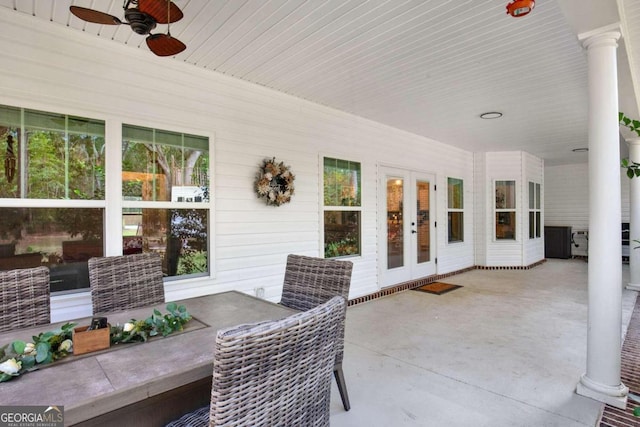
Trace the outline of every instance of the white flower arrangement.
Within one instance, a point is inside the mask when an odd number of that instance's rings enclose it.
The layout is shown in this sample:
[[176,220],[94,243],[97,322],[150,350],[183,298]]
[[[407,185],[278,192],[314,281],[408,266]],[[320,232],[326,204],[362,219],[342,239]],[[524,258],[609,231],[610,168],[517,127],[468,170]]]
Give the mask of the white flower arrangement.
[[72,332],[75,323],[66,323],[59,329],[42,333],[32,337],[33,342],[26,342],[19,340],[14,341],[9,344],[0,347],[0,383],[7,381],[19,376],[24,373],[38,368],[38,366],[48,364],[65,357],[73,351]]
[[282,162],[276,162],[275,157],[271,159],[264,159],[256,176],[255,188],[258,198],[264,199],[267,205],[279,206],[290,201],[291,197],[294,193],[294,181],[295,177],[288,167]]

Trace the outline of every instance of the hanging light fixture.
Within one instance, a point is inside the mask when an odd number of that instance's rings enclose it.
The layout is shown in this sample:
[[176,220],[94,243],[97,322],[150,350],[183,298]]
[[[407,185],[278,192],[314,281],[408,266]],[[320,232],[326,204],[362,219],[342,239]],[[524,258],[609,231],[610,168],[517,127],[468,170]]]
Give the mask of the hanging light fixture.
[[507,14],[517,18],[522,17],[530,13],[533,9],[535,5],[535,0],[514,0],[506,5]]
[[13,146],[14,141],[12,135],[7,135],[7,141],[6,156],[4,161],[5,175],[6,179],[10,184],[12,182],[15,175],[16,169],[16,157],[14,153]]
[[491,119],[495,119],[500,118],[504,115],[500,112],[494,111],[490,112],[487,112],[480,114],[480,118],[488,120]]

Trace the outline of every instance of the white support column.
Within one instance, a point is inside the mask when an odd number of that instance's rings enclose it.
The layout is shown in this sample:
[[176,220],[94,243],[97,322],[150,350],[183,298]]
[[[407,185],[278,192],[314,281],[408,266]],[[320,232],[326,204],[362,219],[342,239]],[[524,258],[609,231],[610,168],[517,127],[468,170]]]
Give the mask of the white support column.
[[[628,290],[640,291],[640,249],[634,250],[634,248],[640,244],[632,242],[635,240],[640,240],[640,177],[636,177],[630,180],[630,219],[629,240],[630,238],[629,251],[630,283],[626,286]],[[629,146],[629,160],[633,162],[640,163],[640,138],[627,139]]]
[[589,121],[588,128],[589,150],[589,231],[587,367],[577,386],[577,393],[621,408],[626,408],[628,388],[621,383],[622,268],[620,234],[621,212],[619,131],[618,116],[617,69],[616,48],[620,33],[616,31],[597,31],[580,38],[587,50],[589,86]]
[[105,196],[106,203],[105,214],[105,246],[105,256],[123,255],[122,238],[117,236],[121,236],[122,230],[122,179],[120,174],[122,159],[122,122],[115,120],[106,120],[105,139],[106,143],[105,154],[105,171],[106,169]]

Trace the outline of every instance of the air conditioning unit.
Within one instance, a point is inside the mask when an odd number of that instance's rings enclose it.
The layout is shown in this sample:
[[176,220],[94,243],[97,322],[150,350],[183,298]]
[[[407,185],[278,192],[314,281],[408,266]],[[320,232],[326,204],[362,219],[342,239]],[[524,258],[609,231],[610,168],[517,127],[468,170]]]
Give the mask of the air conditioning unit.
[[630,230],[629,223],[622,223],[622,258],[623,262],[628,263],[629,261],[630,251],[633,247],[637,246],[637,242],[630,242]]
[[572,235],[572,246],[571,251],[572,253],[572,257],[578,257],[580,258],[588,256],[588,230],[575,230]]

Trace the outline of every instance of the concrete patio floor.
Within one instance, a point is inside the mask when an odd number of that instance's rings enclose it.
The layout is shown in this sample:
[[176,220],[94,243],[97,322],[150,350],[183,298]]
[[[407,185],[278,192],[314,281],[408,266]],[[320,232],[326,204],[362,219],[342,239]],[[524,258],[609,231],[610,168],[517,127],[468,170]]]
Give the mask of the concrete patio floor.
[[[410,290],[349,307],[347,316],[344,369],[352,409],[345,413],[334,381],[332,390],[331,423],[332,427],[471,426],[596,426],[604,404],[575,394],[575,387],[586,366],[587,302],[587,263],[581,260],[551,260],[530,270],[473,270],[441,281],[464,286],[441,296]],[[634,307],[637,292],[623,290],[623,332]],[[629,279],[628,265],[623,265],[623,287]]]

